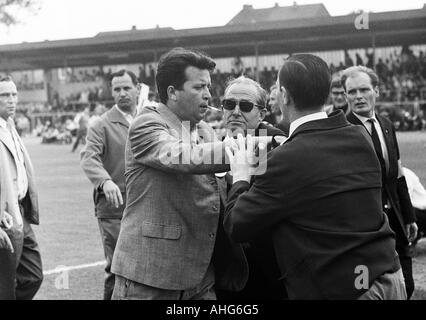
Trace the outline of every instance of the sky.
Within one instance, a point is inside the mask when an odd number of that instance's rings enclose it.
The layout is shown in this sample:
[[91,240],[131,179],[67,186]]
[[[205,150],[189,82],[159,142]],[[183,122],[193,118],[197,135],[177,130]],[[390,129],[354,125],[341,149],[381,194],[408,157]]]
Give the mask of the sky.
[[[223,26],[233,18],[242,8],[244,4],[251,4],[255,9],[272,7],[277,3],[281,6],[288,6],[293,4],[294,0],[148,0],[39,0],[40,8],[37,14],[17,12],[22,23],[11,27],[0,26],[0,44],[4,44],[93,37],[99,32],[129,30],[134,26],[138,29],[145,29],[154,28],[158,25],[162,27],[171,27],[175,29],[182,29],[219,26]],[[297,0],[297,4],[304,4],[323,3],[332,16],[345,15],[358,10],[377,12],[417,9],[423,8],[426,0],[405,0],[383,1],[359,0],[348,2],[340,0]]]

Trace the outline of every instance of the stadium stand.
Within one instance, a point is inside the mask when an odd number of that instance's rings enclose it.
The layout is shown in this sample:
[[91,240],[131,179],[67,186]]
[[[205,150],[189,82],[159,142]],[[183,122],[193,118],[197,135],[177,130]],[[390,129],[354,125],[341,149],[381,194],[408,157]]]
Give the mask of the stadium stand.
[[31,118],[32,127],[38,119],[44,119],[48,113],[59,117],[62,113],[72,115],[85,106],[100,103],[108,107],[112,105],[108,84],[109,74],[121,68],[127,68],[139,75],[139,80],[155,91],[155,74],[156,62],[161,54],[175,46],[183,46],[201,49],[217,60],[217,69],[212,75],[212,105],[219,106],[227,80],[242,74],[259,81],[266,90],[275,82],[277,70],[284,58],[294,53],[305,52],[316,54],[328,62],[333,73],[355,64],[362,64],[375,69],[380,76],[381,108],[394,122],[399,130],[425,129],[424,114],[426,110],[426,24],[426,4],[422,9],[390,12],[369,13],[369,30],[357,30],[354,21],[363,12],[355,12],[342,16],[331,16],[323,4],[301,5],[295,3],[291,6],[281,7],[277,4],[271,8],[256,9],[247,4],[224,26],[218,27],[178,30],[160,27],[139,31],[135,27],[124,31],[102,32],[92,38],[51,41],[0,46],[0,73],[11,73],[16,80],[20,91],[21,112]]

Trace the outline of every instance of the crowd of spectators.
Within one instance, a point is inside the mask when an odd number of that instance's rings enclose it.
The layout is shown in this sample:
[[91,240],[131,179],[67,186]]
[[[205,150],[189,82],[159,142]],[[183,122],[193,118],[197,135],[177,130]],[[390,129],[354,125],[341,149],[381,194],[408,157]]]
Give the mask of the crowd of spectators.
[[44,88],[44,82],[39,82],[35,83],[29,82],[23,82],[17,81],[16,84],[18,91],[24,91],[39,90],[43,90]]
[[[101,67],[97,69],[87,70],[88,69],[81,70],[77,70],[67,69],[65,82],[69,83],[92,82],[94,82],[102,80],[105,76],[105,74],[102,67]],[[111,72],[111,70],[108,71]]]
[[[425,106],[426,94],[426,55],[422,50],[416,55],[409,47],[404,46],[400,52],[395,51],[385,58],[381,57],[374,57],[372,49],[365,49],[364,58],[358,53],[351,57],[346,50],[344,60],[337,65],[330,64],[331,73],[336,73],[350,66],[357,65],[363,65],[375,69],[380,78],[380,98],[379,102],[399,130],[415,130],[419,128],[425,128],[423,111]],[[100,83],[98,87],[92,87],[62,98],[57,92],[52,92],[49,104],[26,104],[23,108],[25,113],[51,112],[59,111],[73,112],[83,105],[92,105],[98,102],[110,107],[113,102],[108,84],[112,69],[104,72],[103,68],[68,71],[65,78],[68,83],[79,82],[91,82],[96,81]],[[256,80],[257,72],[256,68],[246,67],[241,63],[234,63],[230,72],[224,72],[218,69],[212,74],[212,86],[211,91],[212,97],[211,106],[220,107],[226,85],[229,80],[242,75]],[[155,70],[153,64],[139,66],[139,81],[149,86],[151,91],[155,92]],[[265,89],[269,89],[275,82],[278,71],[273,66],[264,68],[258,73],[259,81]],[[18,84],[20,90],[31,87],[38,88],[41,84],[31,84],[27,81]],[[158,97],[154,98],[158,102]]]
[[366,59],[364,59],[357,53],[354,61],[346,51],[345,54],[345,61],[340,63],[338,66],[330,65],[330,69],[334,74],[348,67],[355,65],[363,65],[376,70],[380,80],[380,85],[381,101],[398,102],[412,102],[417,99],[422,100],[426,100],[426,56],[422,50],[416,55],[408,46],[404,46],[400,52],[395,51],[385,58],[378,57],[374,65],[374,56],[371,50],[365,50]]

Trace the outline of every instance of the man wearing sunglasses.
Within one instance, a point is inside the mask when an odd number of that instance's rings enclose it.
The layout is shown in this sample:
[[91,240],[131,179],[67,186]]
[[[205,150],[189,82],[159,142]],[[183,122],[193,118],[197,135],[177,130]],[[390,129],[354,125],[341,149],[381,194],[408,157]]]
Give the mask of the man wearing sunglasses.
[[[281,274],[290,299],[406,299],[406,293],[398,256],[395,250],[395,236],[381,207],[381,169],[370,138],[363,128],[349,124],[343,112],[339,110],[327,116],[323,108],[329,94],[331,77],[327,64],[319,57],[308,54],[297,54],[288,58],[280,70],[277,81],[281,109],[288,109],[291,121],[289,139],[269,153],[266,174],[255,176],[254,183],[250,185],[250,164],[243,162],[253,153],[240,136],[237,150],[227,148],[234,180],[225,211],[224,227],[227,232],[235,241],[244,242],[254,239],[266,230],[270,230]],[[247,145],[252,147],[251,137],[247,137]]]
[[271,136],[279,135],[284,136],[284,133],[280,130],[272,126],[266,124],[262,122],[266,114],[266,107],[267,93],[257,82],[249,78],[242,76],[229,82],[225,90],[224,98],[222,104],[225,126],[229,135],[236,137],[239,132],[245,135],[248,130],[252,130],[257,136],[261,130],[264,130],[264,134]]
[[[222,105],[225,123],[225,127],[229,135],[235,137],[240,133],[245,136],[247,133],[257,136],[261,135],[285,137],[285,134],[277,128],[262,122],[265,116],[266,110],[267,94],[260,84],[252,79],[242,76],[232,80],[227,84]],[[286,298],[285,288],[279,280],[279,271],[272,243],[271,237],[265,232],[255,240],[245,244],[244,251],[249,264],[249,278],[245,288],[241,292],[233,293],[222,291],[218,292],[218,299],[252,299],[275,300]],[[229,184],[228,189],[230,189],[232,182],[232,177],[229,175],[225,176]]]

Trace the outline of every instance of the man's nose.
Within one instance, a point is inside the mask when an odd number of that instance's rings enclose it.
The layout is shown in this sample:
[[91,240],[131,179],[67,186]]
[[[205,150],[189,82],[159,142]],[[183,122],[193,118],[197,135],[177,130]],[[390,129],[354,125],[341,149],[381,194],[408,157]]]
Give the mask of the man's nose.
[[212,98],[210,97],[212,97],[209,89],[207,87],[206,90],[205,90],[203,95],[203,99],[208,100]]
[[363,96],[360,90],[357,90],[356,93],[356,98],[359,99],[363,97]]
[[239,105],[237,104],[233,110],[233,112],[231,113],[236,114],[241,114],[241,111]]

